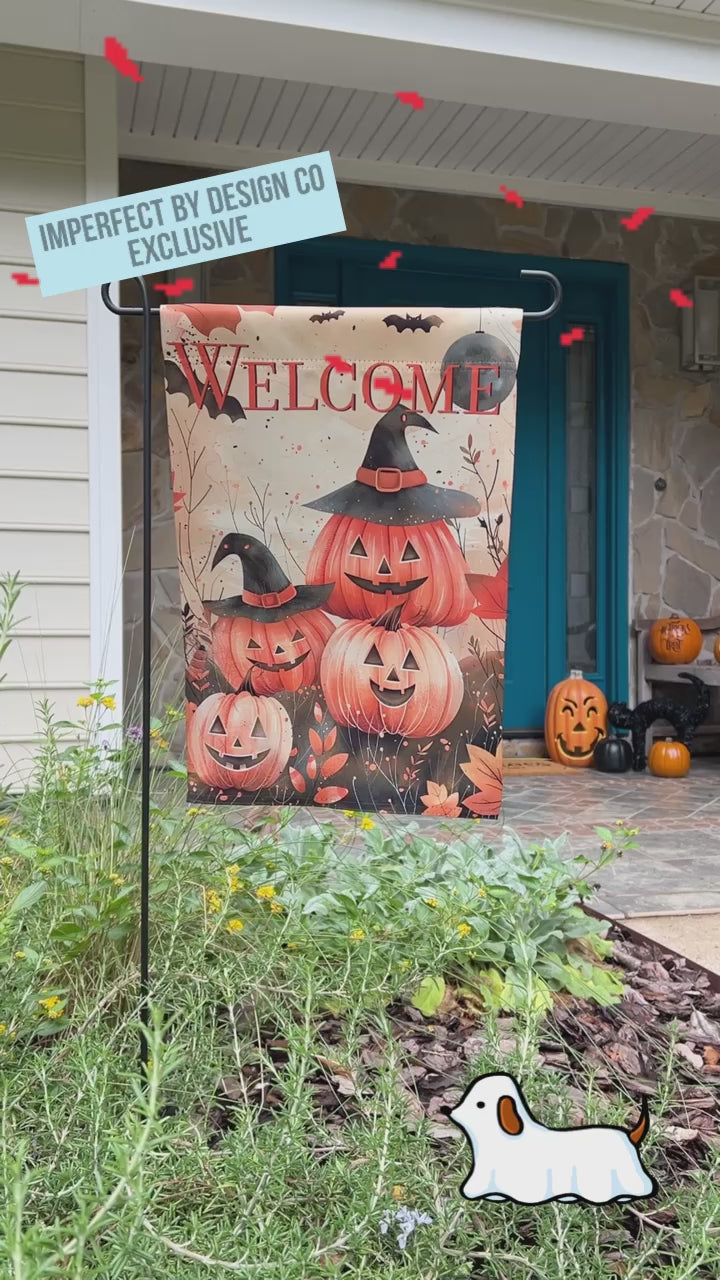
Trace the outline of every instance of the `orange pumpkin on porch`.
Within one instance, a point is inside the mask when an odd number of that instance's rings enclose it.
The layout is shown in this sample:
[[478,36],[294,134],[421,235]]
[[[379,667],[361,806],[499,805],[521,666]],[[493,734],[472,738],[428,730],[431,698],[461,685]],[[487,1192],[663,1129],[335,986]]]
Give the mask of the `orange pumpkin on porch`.
[[545,719],[545,740],[548,754],[554,762],[570,767],[587,767],[592,764],[594,750],[598,743],[607,737],[608,727],[608,704],[603,692],[593,683],[584,679],[581,672],[572,670],[569,677],[555,685],[548,696]]
[[690,752],[684,744],[670,739],[654,742],[650,750],[648,758],[648,765],[651,773],[659,777],[681,778],[689,772],[691,761]]
[[662,664],[685,664],[693,662],[702,650],[702,632],[695,621],[674,615],[668,618],[656,620],[650,629],[648,637],[650,653],[656,662]]
[[433,630],[400,623],[401,607],[397,606],[374,622],[348,621],[339,626],[325,649],[321,664],[321,682],[328,709],[337,724],[356,728],[365,733],[417,735],[429,738],[447,727],[460,709],[464,691],[463,677],[457,660],[444,642]]

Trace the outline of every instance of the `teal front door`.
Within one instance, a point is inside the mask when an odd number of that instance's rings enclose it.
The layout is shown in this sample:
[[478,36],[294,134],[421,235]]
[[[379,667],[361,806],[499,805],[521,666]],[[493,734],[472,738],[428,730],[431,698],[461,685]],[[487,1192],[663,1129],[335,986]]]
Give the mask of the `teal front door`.
[[[550,321],[524,324],[518,379],[518,403],[510,549],[510,575],[504,711],[504,735],[531,736],[541,732],[548,689],[574,667],[599,684],[611,701],[627,698],[628,613],[627,280],[624,266],[354,241],[341,237],[276,250],[276,301],[280,304],[370,306],[401,308],[507,306],[539,311],[549,305],[549,286],[520,279],[521,267],[554,271],[563,284],[563,306]],[[378,263],[391,248],[402,248],[402,258],[396,270],[379,270]],[[563,347],[559,336],[573,327],[583,328],[583,339]]]

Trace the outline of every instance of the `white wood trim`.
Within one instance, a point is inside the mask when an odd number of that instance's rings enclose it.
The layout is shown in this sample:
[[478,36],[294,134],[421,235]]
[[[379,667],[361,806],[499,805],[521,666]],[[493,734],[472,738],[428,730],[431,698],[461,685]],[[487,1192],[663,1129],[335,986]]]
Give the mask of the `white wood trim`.
[[[91,682],[101,678],[112,682],[120,716],[123,703],[122,529],[121,444],[121,383],[119,319],[105,308],[98,287],[87,291],[88,450],[89,462]],[[116,71],[101,57],[85,57],[85,95],[86,199],[88,203],[118,195],[117,110]]]
[[[655,208],[658,214],[716,220],[720,219],[720,200],[664,194],[636,189],[625,190],[543,180],[521,179],[500,173],[490,175],[459,170],[445,170],[337,157],[333,157],[333,167],[337,179],[342,182],[502,198],[499,188],[502,184],[518,189],[527,201],[621,211],[628,211],[644,205]],[[118,148],[122,157],[149,161],[193,165],[203,168],[229,171],[295,157],[295,152],[243,148],[169,137],[143,137],[121,134]]]

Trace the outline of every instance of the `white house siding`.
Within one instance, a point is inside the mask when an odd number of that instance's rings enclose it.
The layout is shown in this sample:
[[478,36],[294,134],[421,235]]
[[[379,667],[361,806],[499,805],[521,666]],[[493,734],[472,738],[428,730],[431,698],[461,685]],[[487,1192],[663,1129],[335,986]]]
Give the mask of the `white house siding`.
[[34,272],[24,221],[26,215],[84,203],[86,196],[83,58],[0,46],[0,571],[19,571],[25,585],[20,602],[17,638],[2,661],[0,691],[0,783],[18,781],[26,773],[38,735],[37,702],[48,698],[60,719],[75,718],[77,698],[86,690],[90,675],[90,584],[86,295],[84,291],[43,299],[37,286],[20,286],[11,278],[14,271]]

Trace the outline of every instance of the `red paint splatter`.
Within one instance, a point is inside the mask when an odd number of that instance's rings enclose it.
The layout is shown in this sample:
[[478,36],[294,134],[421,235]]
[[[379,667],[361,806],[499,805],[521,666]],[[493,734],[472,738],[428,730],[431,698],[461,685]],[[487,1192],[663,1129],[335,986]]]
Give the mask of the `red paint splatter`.
[[18,285],[39,285],[39,278],[30,277],[26,272],[14,272],[11,279],[15,280]]
[[352,373],[353,369],[353,366],[345,361],[340,355],[327,355],[324,357],[328,365],[329,363],[335,372],[342,373]]
[[[385,392],[393,398],[397,397],[397,384],[389,377],[381,376],[376,378],[374,385],[377,389]],[[400,400],[409,400],[412,395],[412,391],[408,389],[403,388],[399,395]]]
[[672,289],[669,294],[670,300],[679,308],[686,308],[693,307],[694,304],[692,300],[685,295],[681,289]]
[[573,327],[571,330],[560,335],[560,345],[568,347],[576,340],[582,340],[584,333],[583,327]]
[[499,190],[504,193],[505,202],[514,205],[518,208],[522,208],[524,203],[523,199],[516,191],[509,189],[505,186],[501,184]]
[[143,78],[137,65],[128,58],[127,50],[115,37],[106,37],[104,45],[104,56],[115,68],[120,74],[131,79],[136,83],[142,82]]
[[402,91],[395,94],[396,98],[402,103],[411,107],[416,110],[420,110],[424,108],[425,103],[423,97],[414,91]]
[[628,230],[633,231],[639,228],[655,211],[654,207],[640,207],[629,216],[621,218],[620,221]]
[[173,298],[182,296],[183,293],[192,290],[194,286],[193,278],[187,277],[182,277],[177,279],[174,283],[165,284],[161,283],[156,283],[153,287],[155,291],[165,293],[166,298]]
[[403,256],[402,251],[396,250],[392,250],[388,254],[378,265],[379,269],[396,269],[399,259]]

